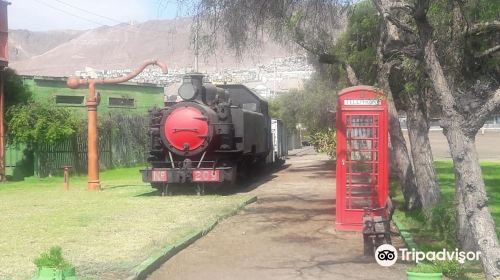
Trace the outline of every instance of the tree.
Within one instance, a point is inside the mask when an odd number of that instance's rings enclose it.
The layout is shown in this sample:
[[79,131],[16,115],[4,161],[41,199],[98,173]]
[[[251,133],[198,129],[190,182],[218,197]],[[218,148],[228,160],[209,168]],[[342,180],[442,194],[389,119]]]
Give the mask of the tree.
[[[411,184],[416,183],[419,201],[426,213],[430,213],[430,209],[439,202],[441,196],[435,170],[433,166],[433,157],[428,135],[429,127],[427,99],[423,99],[427,77],[414,62],[413,58],[418,49],[415,45],[415,38],[399,31],[390,21],[384,20],[380,30],[381,37],[377,51],[378,60],[380,65],[378,82],[390,98],[395,100],[400,111],[405,111],[407,115],[410,144],[411,158],[406,157],[407,153],[396,154],[396,160],[401,167],[398,172],[412,172],[416,173],[415,180],[406,183]],[[391,144],[395,147],[406,150],[405,140],[400,130],[394,130],[391,134]],[[394,5],[395,1],[377,0],[374,3],[381,16],[386,18],[382,7]],[[399,126],[399,120],[391,114],[390,125],[394,127]],[[389,103],[389,111],[395,111],[396,107]]]
[[[409,104],[410,101],[422,100],[415,97],[420,96],[415,92],[407,92],[407,94],[398,94],[408,87],[402,88],[401,81],[405,79],[411,80],[415,78],[411,71],[405,71],[400,75],[402,71],[393,71],[397,68],[401,70],[405,57],[403,53],[394,52],[394,46],[388,45],[395,41],[390,35],[385,33],[386,27],[380,21],[380,17],[372,2],[368,1],[362,1],[353,6],[348,14],[348,22],[346,30],[341,36],[335,46],[335,55],[342,61],[346,61],[356,73],[360,82],[364,84],[373,85],[377,84],[384,89],[388,97],[391,143],[392,147],[391,158],[397,165],[397,174],[401,183],[407,209],[413,209],[421,206],[425,209],[431,209],[440,199],[440,193],[435,171],[433,165],[433,159],[428,134],[429,124],[426,111],[425,103],[419,104]],[[409,115],[409,123],[408,130],[410,138],[411,158],[407,149],[406,142],[399,124],[399,113],[404,111]],[[400,98],[400,96],[406,96],[412,98]]]
[[3,73],[3,78],[5,82],[5,90],[4,88],[5,96],[5,108],[6,112],[10,107],[20,104],[25,104],[32,100],[32,93],[28,87],[24,84],[21,78],[13,69],[7,68]]
[[[189,1],[193,6],[195,13],[195,33],[200,42],[212,50],[217,44],[226,43],[240,54],[242,49],[254,45],[263,37],[264,31],[275,39],[285,43],[297,44],[316,57],[319,63],[341,65],[348,77],[350,84],[355,85],[359,83],[354,68],[349,64],[350,60],[343,60],[336,55],[333,48],[337,37],[344,29],[346,15],[350,8],[350,1],[333,0],[279,1],[255,0],[251,1],[239,0],[219,0],[213,1],[201,0],[199,1]],[[411,161],[399,126],[396,109],[391,110],[391,138],[399,138],[395,140],[391,139],[398,164],[400,178],[407,207],[411,209],[419,206],[419,198]],[[223,40],[217,37],[220,30],[224,36]],[[369,21],[359,26],[369,25]]]
[[[413,59],[403,56],[399,62],[399,71],[393,70],[399,74],[394,73],[390,74],[397,79],[399,85],[403,84],[403,88],[399,94],[398,100],[403,104],[407,117],[407,124],[410,143],[410,147],[414,169],[418,186],[418,190],[423,210],[428,217],[431,213],[432,208],[440,202],[441,195],[435,169],[433,156],[428,134],[429,134],[429,117],[431,108],[430,104],[433,99],[433,92],[429,87],[429,81],[422,68],[424,68]],[[392,88],[398,88],[394,84]]]
[[[495,230],[495,225],[488,208],[488,201],[475,144],[475,136],[491,113],[500,108],[500,97],[498,57],[494,57],[500,49],[497,38],[499,34],[500,24],[496,18],[500,10],[499,1],[464,1],[444,0],[438,1],[417,0],[413,1],[374,1],[380,9],[384,19],[406,36],[415,38],[417,49],[413,56],[424,63],[425,70],[440,101],[442,109],[441,125],[448,142],[455,169],[456,200],[457,204],[458,238],[462,246],[468,249],[478,248],[481,252],[481,260],[487,279],[495,279],[500,277],[500,247]],[[478,6],[493,8],[494,12],[479,16],[476,12]]]
[[14,105],[17,104],[22,104],[28,102],[31,98],[31,93],[27,87],[23,83],[22,79],[17,75],[15,71],[9,68],[3,69],[0,74],[0,78],[2,81],[2,86],[3,98],[4,102],[2,110],[3,110],[2,121],[3,128],[2,129],[2,146],[0,147],[2,150],[2,158],[0,162],[1,177],[0,180],[5,181],[6,180],[5,171],[5,163],[6,147],[5,143],[6,139],[5,134],[5,114],[4,112]]
[[48,144],[52,144],[62,140],[67,139],[75,134],[80,126],[79,120],[72,112],[65,108],[60,107],[56,107],[50,104],[46,104],[31,102],[26,104],[14,105],[7,111],[9,142],[16,144],[26,144],[30,149],[35,150],[39,145]]

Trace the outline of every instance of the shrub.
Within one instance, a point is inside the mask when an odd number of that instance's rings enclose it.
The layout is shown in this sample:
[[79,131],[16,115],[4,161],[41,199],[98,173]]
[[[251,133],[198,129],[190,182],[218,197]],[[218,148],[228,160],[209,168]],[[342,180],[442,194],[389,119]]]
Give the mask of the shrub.
[[443,261],[441,262],[437,262],[436,265],[437,266],[441,269],[442,273],[447,277],[453,279],[465,279],[465,270],[463,266],[457,261]]
[[39,103],[31,102],[27,104],[13,106],[7,111],[9,142],[15,144],[27,144],[30,148],[45,144],[52,144],[69,138],[77,132],[80,126],[80,122],[72,112],[68,108],[57,107],[47,103]]
[[310,142],[314,147],[316,151],[322,153],[326,153],[330,158],[335,159],[336,157],[336,131],[332,129],[328,129],[328,130],[316,132],[310,135]]
[[437,232],[440,238],[447,244],[455,244],[456,239],[455,235],[456,231],[456,207],[454,207],[445,201],[443,201],[431,209],[429,211],[426,215],[428,218],[427,227]]
[[34,262],[35,264],[38,268],[47,267],[60,269],[64,269],[72,266],[64,259],[62,255],[62,251],[61,247],[57,246],[55,246],[50,248],[49,252],[42,253]]
[[418,263],[416,266],[409,269],[408,270],[409,272],[424,273],[440,273],[442,272],[442,268],[434,264],[428,263]]

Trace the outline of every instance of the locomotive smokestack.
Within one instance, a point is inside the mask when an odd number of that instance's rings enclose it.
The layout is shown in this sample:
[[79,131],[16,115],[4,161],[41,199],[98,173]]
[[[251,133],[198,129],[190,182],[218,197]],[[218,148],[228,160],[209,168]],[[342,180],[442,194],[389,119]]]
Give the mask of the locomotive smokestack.
[[203,84],[203,79],[204,75],[199,73],[194,73],[189,75],[188,74],[189,80],[190,78],[192,84],[199,88],[201,88]]
[[204,74],[195,73],[193,74],[184,75],[182,85],[178,88],[178,93],[181,98],[185,100],[191,100],[195,99],[201,95],[203,83],[203,80]]

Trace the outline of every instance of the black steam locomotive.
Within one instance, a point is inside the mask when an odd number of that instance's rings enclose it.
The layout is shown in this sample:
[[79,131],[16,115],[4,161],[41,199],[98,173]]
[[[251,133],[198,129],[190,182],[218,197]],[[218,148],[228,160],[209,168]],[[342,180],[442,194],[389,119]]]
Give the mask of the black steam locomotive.
[[181,102],[165,102],[165,107],[150,109],[150,125],[151,145],[149,161],[152,167],[141,171],[144,182],[150,182],[153,187],[159,189],[164,194],[170,194],[169,186],[176,185],[195,185],[198,194],[203,194],[206,185],[217,186],[226,183],[230,184],[235,182],[239,172],[245,172],[257,164],[265,162],[268,155],[272,148],[271,127],[271,120],[269,116],[267,102],[243,85],[236,84],[216,86],[208,83],[203,83],[203,74],[191,74],[184,77],[178,92]]

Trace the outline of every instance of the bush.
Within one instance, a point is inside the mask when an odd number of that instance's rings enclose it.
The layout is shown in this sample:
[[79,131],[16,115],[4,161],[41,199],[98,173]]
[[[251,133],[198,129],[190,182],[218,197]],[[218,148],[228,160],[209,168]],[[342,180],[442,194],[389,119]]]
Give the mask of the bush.
[[310,136],[310,142],[314,147],[316,151],[322,153],[326,153],[330,158],[335,159],[336,157],[336,131],[332,129],[327,129],[329,130],[312,133]]
[[57,107],[47,103],[39,103],[31,102],[27,104],[12,106],[7,112],[9,142],[15,144],[26,144],[30,148],[45,144],[52,144],[69,138],[77,132],[80,126],[80,122],[76,116],[67,108]]
[[437,205],[424,214],[428,217],[427,227],[437,232],[441,240],[442,240],[447,244],[455,244],[456,238],[455,234],[456,232],[456,208],[445,201],[443,201]]
[[416,266],[409,269],[408,270],[409,272],[422,273],[442,273],[442,268],[434,264],[428,263],[418,263]]
[[72,266],[64,259],[62,255],[62,251],[61,247],[57,246],[55,246],[50,248],[49,252],[42,253],[34,262],[36,266],[40,269],[40,268],[45,267],[60,269],[64,269]]
[[465,270],[463,266],[457,261],[443,261],[441,262],[437,262],[436,265],[437,266],[441,269],[442,273],[447,277],[453,279],[465,279]]

